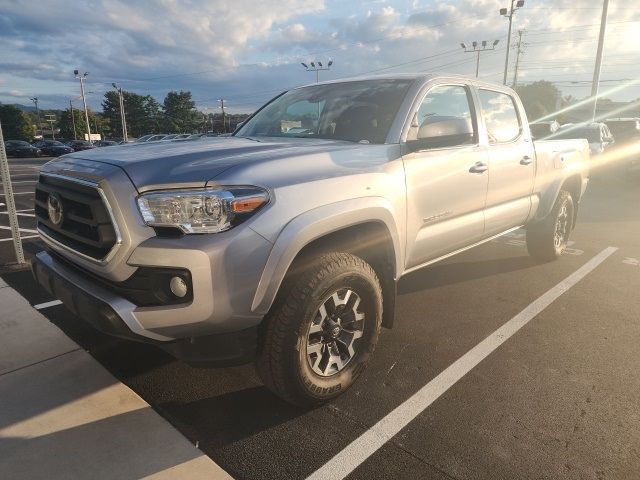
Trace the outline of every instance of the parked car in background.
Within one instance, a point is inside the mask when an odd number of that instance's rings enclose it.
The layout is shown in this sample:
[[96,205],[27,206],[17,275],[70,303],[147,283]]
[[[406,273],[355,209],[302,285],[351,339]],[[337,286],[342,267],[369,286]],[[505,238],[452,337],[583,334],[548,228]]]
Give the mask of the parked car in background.
[[166,134],[149,134],[141,137],[137,139],[134,143],[143,143],[162,140],[163,139],[168,136],[170,135]]
[[122,142],[119,142],[111,140],[102,140],[95,143],[95,146],[98,147],[115,146],[120,144]]
[[588,140],[590,152],[592,156],[603,154],[607,150],[614,144],[614,138],[606,124],[599,122],[589,123],[565,124],[561,126],[559,130],[547,137],[550,139],[584,139]]
[[55,157],[69,153],[72,153],[74,150],[70,147],[58,141],[54,140],[43,140],[35,143],[34,146],[40,149],[42,154],[48,156],[53,156]]
[[136,143],[143,143],[145,142],[155,135],[156,134],[148,134],[138,138],[133,142]]
[[168,134],[170,135],[165,135],[164,138],[161,139],[164,141],[166,141],[175,139],[178,135],[179,134]]
[[32,145],[25,141],[19,140],[9,140],[5,142],[5,149],[7,156],[22,157],[36,157],[40,156],[41,151],[36,147]]
[[[348,389],[361,374],[376,346],[381,327],[393,327],[396,283],[403,275],[525,226],[528,252],[539,261],[555,260],[563,254],[576,221],[579,204],[588,182],[589,148],[585,140],[532,141],[522,103],[513,89],[459,76],[414,74],[341,80],[293,89],[275,98],[246,121],[233,136],[198,142],[155,143],[134,148],[98,149],[47,163],[40,172],[35,209],[37,228],[48,249],[32,259],[32,270],[39,283],[82,319],[112,335],[151,343],[192,364],[226,366],[254,361],[266,386],[292,404],[309,406],[328,401]],[[74,209],[91,212],[90,219],[69,215],[63,222],[49,205],[50,199],[74,199]],[[291,121],[310,123],[306,132],[288,133]]]
[[162,140],[169,135],[165,134],[158,134],[150,137],[146,142],[153,142]]
[[614,136],[616,145],[615,148],[621,152],[621,156],[620,160],[626,168],[635,170],[640,168],[640,118],[612,118],[604,121]]
[[81,151],[88,150],[96,148],[96,146],[92,143],[88,141],[82,140],[72,140],[67,143],[67,145],[77,152],[77,151]]
[[533,139],[542,139],[556,132],[560,128],[560,124],[554,120],[552,121],[543,121],[530,123],[531,134]]

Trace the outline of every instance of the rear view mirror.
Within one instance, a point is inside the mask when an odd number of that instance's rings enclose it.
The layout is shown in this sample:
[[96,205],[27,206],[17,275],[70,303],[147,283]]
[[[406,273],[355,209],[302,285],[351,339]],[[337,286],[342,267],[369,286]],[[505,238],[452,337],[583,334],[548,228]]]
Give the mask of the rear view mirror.
[[461,117],[445,116],[434,116],[436,115],[425,118],[418,130],[416,140],[407,141],[407,147],[412,151],[416,151],[426,149],[441,148],[471,144],[474,139],[474,132],[470,119]]

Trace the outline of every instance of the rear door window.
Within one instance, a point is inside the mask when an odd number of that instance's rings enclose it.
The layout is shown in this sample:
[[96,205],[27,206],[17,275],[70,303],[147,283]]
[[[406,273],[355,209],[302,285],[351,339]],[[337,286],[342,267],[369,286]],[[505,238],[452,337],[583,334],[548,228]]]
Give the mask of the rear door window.
[[479,94],[482,112],[488,134],[489,142],[493,144],[510,142],[516,139],[520,134],[522,130],[522,125],[513,98],[507,94],[500,92],[490,90],[480,89]]

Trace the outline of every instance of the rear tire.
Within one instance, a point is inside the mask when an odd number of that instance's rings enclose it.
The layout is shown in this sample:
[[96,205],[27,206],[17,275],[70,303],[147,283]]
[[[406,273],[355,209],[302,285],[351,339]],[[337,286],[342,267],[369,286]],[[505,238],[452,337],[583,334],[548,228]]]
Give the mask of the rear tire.
[[533,258],[543,261],[552,261],[560,257],[566,248],[570,233],[573,227],[574,213],[574,205],[572,197],[568,191],[561,190],[549,215],[542,220],[531,225],[527,226],[527,231],[526,240],[528,252]]
[[376,345],[380,331],[382,315],[382,296],[380,283],[372,267],[359,257],[346,253],[329,252],[314,259],[301,273],[284,284],[274,306],[265,319],[256,365],[258,372],[266,386],[282,399],[297,406],[310,407],[323,403],[339,395],[353,384],[363,371]]

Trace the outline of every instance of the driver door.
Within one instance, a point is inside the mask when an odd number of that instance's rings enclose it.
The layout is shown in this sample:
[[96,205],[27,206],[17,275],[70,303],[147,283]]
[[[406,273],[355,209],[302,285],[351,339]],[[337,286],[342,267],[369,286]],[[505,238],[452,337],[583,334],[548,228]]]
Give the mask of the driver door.
[[[470,89],[465,85],[437,85],[427,92],[414,117],[408,134],[403,157],[407,188],[407,244],[406,269],[414,268],[481,240],[484,232],[484,214],[488,184],[488,156],[487,147],[479,142],[477,118]],[[424,138],[420,138],[422,132],[427,132],[426,125],[440,120],[453,124],[467,122],[470,135]],[[434,135],[433,128],[429,134]]]

